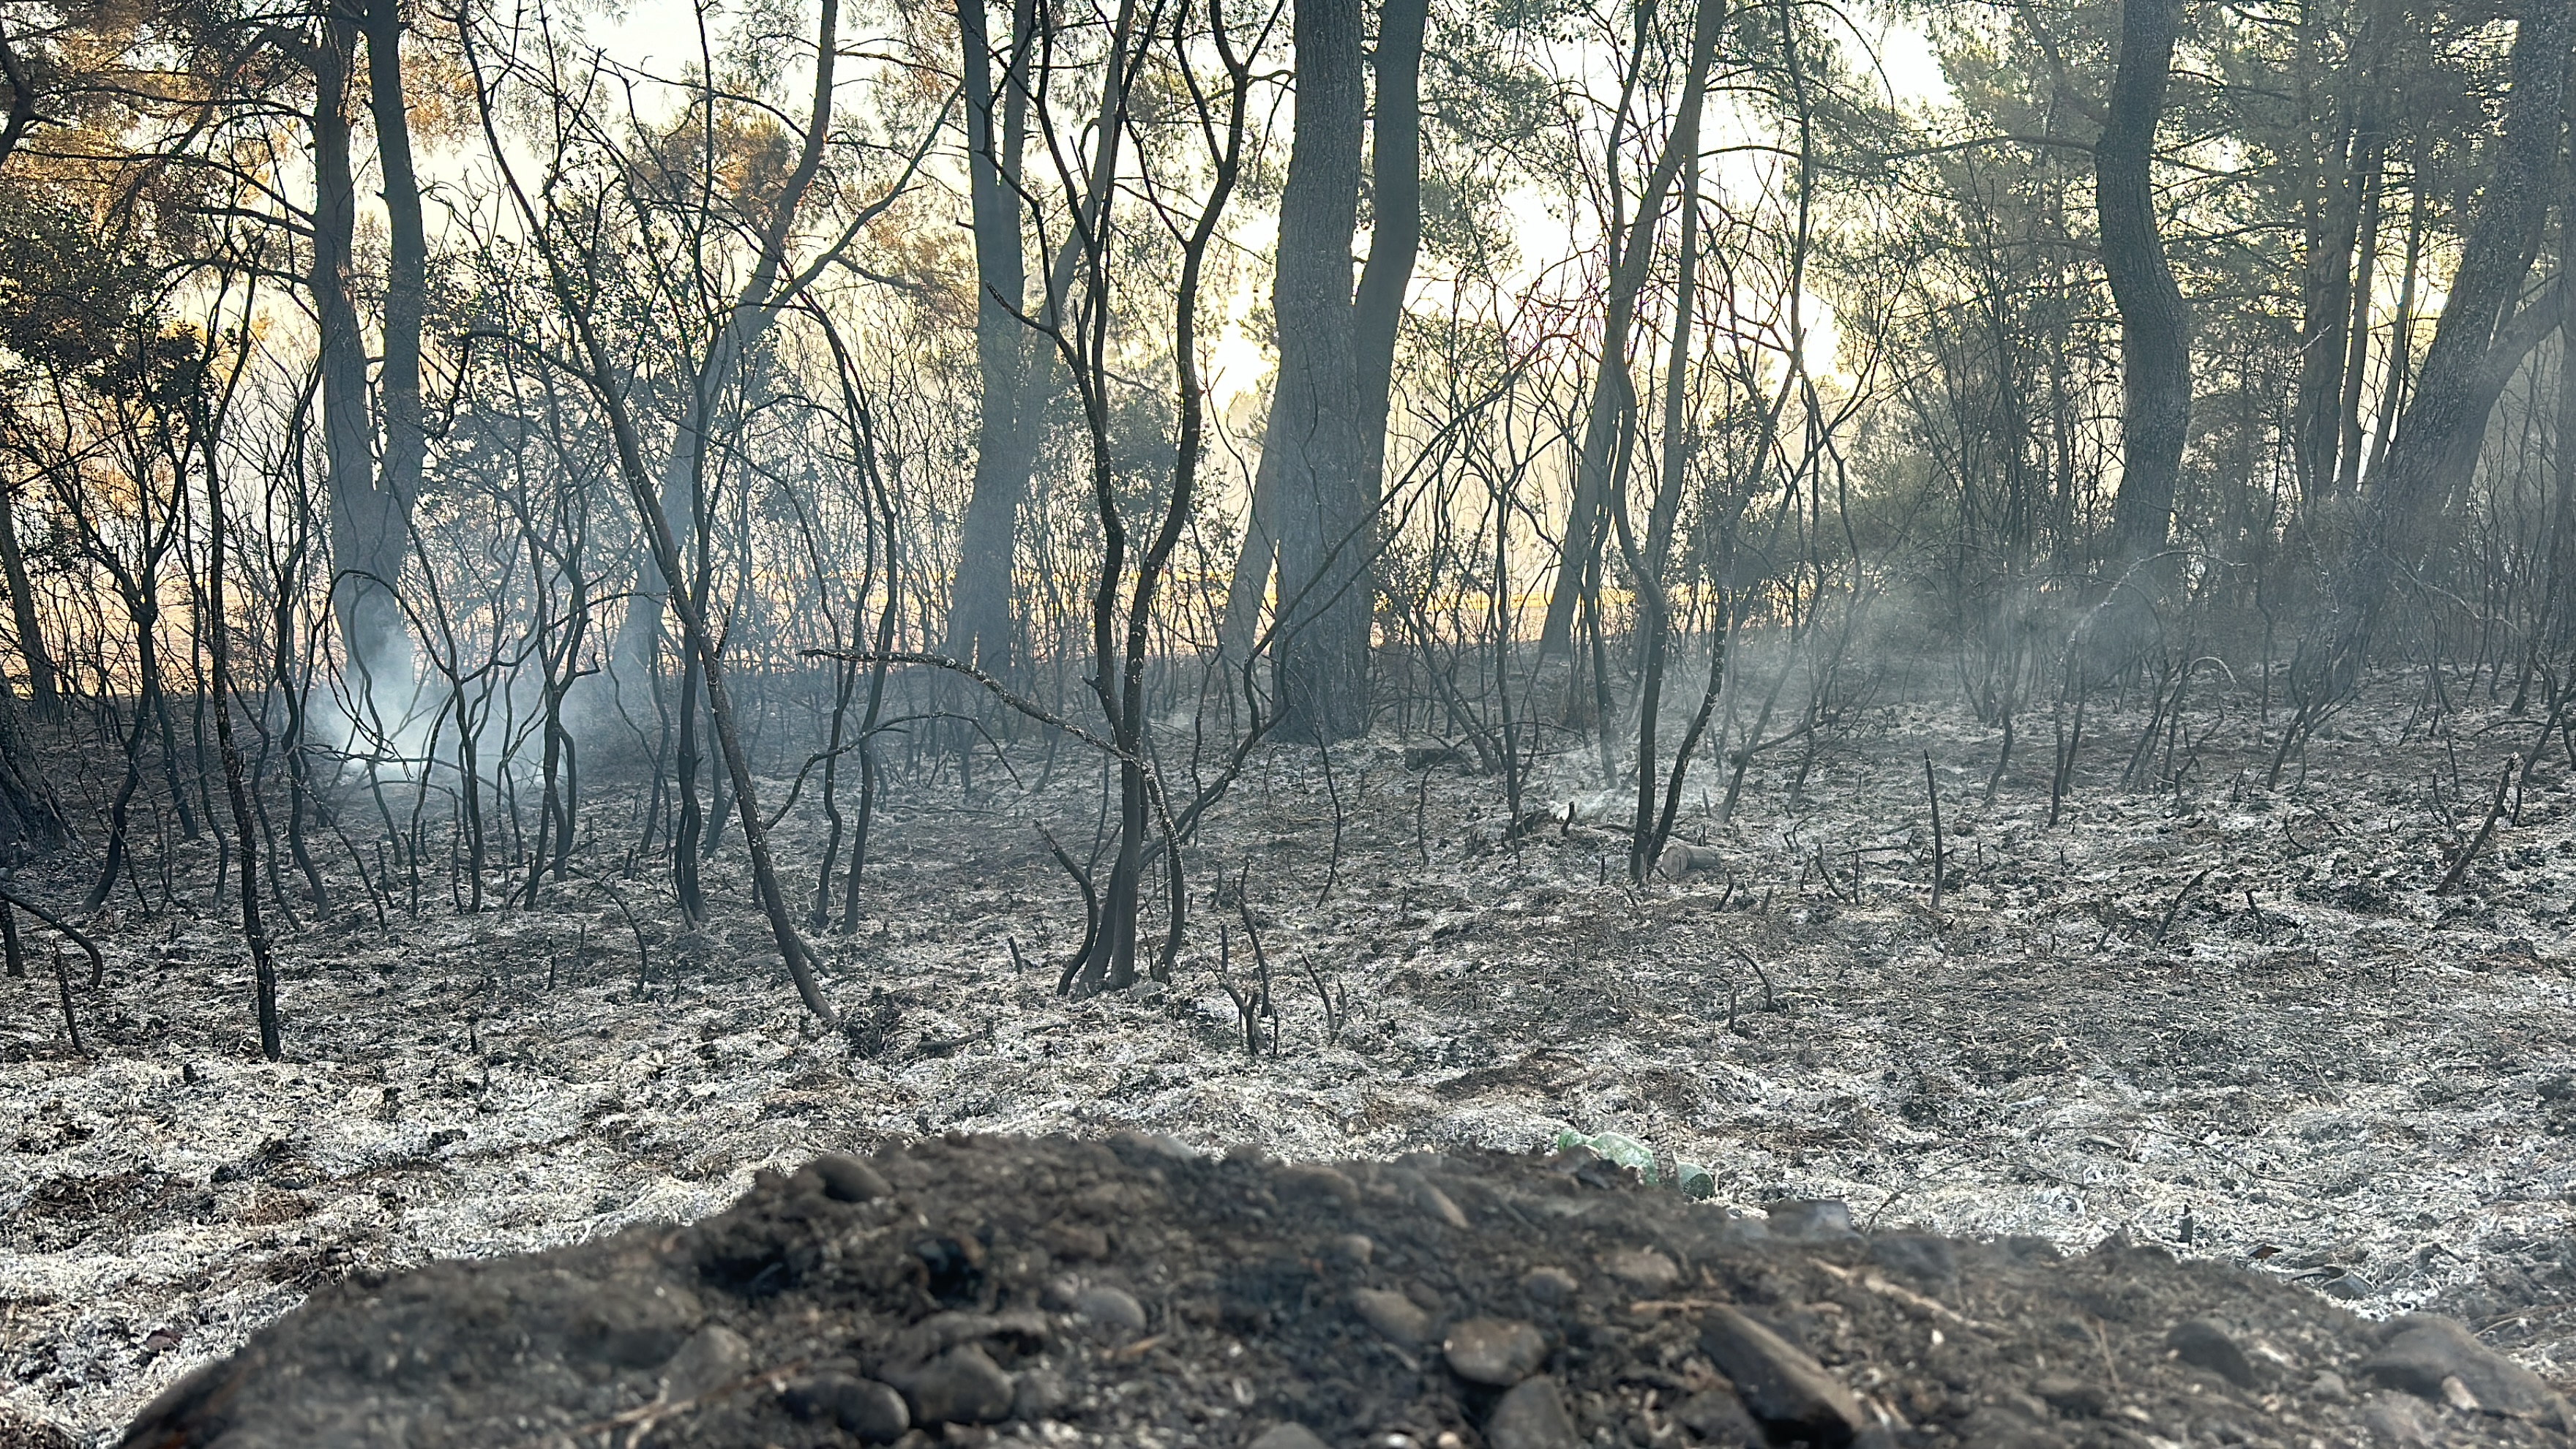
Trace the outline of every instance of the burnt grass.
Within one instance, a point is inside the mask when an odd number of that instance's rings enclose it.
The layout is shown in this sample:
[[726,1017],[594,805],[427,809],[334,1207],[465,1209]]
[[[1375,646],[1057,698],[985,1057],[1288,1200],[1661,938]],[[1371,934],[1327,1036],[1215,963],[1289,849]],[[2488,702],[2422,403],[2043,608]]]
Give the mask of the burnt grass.
[[[1713,1308],[1631,1311],[1646,1300],[1739,1305],[1824,1366],[1888,1433],[2029,1442],[2470,1442],[2555,1432],[2361,1371],[2401,1314],[2440,1313],[2563,1391],[2576,1371],[2576,1004],[2566,934],[2576,907],[2576,790],[2563,752],[2542,754],[2456,891],[2435,893],[2509,754],[2540,728],[2457,688],[2443,708],[2396,695],[2345,711],[2268,790],[2253,695],[2209,689],[2151,767],[2122,778],[2146,717],[2097,702],[2055,827],[2046,716],[2029,717],[1989,800],[2000,730],[1943,706],[1853,709],[1820,733],[1756,755],[1733,823],[1714,822],[1724,764],[1699,766],[1680,825],[1724,867],[1640,888],[1623,883],[1627,795],[1604,789],[1588,743],[1550,747],[1522,801],[1547,823],[1514,833],[1499,780],[1450,765],[1415,771],[1391,735],[1334,750],[1266,748],[1194,849],[1196,926],[1174,981],[1084,1002],[1053,992],[1083,912],[1033,826],[1081,850],[1097,817],[1096,780],[1023,760],[1019,781],[890,778],[855,934],[819,937],[846,1029],[823,1032],[796,1009],[729,851],[707,867],[715,919],[684,932],[655,870],[623,874],[632,792],[596,783],[580,873],[525,909],[456,914],[441,860],[380,930],[339,854],[340,912],[281,934],[287,1061],[258,1062],[231,903],[212,899],[213,846],[148,843],[132,894],[94,926],[110,956],[100,988],[71,963],[89,1056],[70,1052],[40,929],[30,979],[0,982],[0,1433],[104,1442],[190,1372],[278,1331],[465,1283],[507,1305],[509,1274],[680,1284],[708,1323],[742,1333],[762,1388],[657,1420],[651,1442],[790,1443],[781,1373],[888,1373],[882,1343],[938,1312],[1034,1312],[1046,1322],[981,1340],[1002,1372],[1062,1380],[1062,1413],[1002,1431],[1035,1441],[1227,1443],[1308,1412],[1328,1443],[1483,1436],[1494,1406],[1444,1368],[1437,1336],[1409,1349],[1358,1323],[1347,1292],[1365,1280],[1417,1296],[1434,1329],[1473,1313],[1537,1323],[1576,1427],[1652,1442],[1724,1375],[1701,1345]],[[892,1198],[832,1207],[808,1226],[844,1236],[887,1201],[989,1217],[997,1237],[971,1301],[860,1285],[916,1245],[870,1239],[876,1263],[753,1294],[703,1276],[703,1235],[719,1213],[782,1222],[785,1175],[820,1152],[879,1152]],[[1534,1158],[1564,1129],[1622,1131],[1712,1172],[1704,1205]],[[632,1413],[664,1392],[668,1360],[601,1365],[559,1346],[566,1393],[549,1433]],[[1089,1258],[1045,1239],[1077,1181],[1163,1193]],[[1785,1245],[1736,1226],[1803,1200],[1843,1201],[1861,1237]],[[2195,1318],[2215,1324],[2260,1371],[2249,1389],[2183,1362],[2169,1336]],[[1343,1166],[1354,1200],[1308,1203],[1234,1148]],[[1097,1284],[1133,1294],[1150,1327],[1112,1344],[1061,1300]],[[1260,926],[1272,1003],[1251,1056],[1226,982],[1255,991],[1237,893]],[[1469,1229],[1411,1223],[1386,1184],[1400,1170],[1443,1182]],[[1669,1292],[1606,1277],[1608,1255],[1642,1243],[1682,1270]],[[1945,1234],[1955,1275],[1925,1281],[1875,1251]],[[15,878],[50,901],[77,900],[87,868],[76,853]],[[809,795],[778,831],[781,858],[808,873],[821,835]],[[1941,791],[1948,876],[1934,912],[1923,754]],[[1520,1285],[1534,1264],[1574,1274],[1580,1295],[1542,1313]],[[1079,1138],[1071,1144],[902,1148],[949,1131]],[[1187,1143],[1191,1161],[1096,1143],[1125,1130]],[[1353,1231],[1378,1244],[1364,1269],[1322,1251]],[[510,1254],[571,1246],[561,1265],[513,1268]],[[1600,1203],[1566,1220],[1503,1203]],[[2084,1322],[2091,1360],[2055,1341]]]

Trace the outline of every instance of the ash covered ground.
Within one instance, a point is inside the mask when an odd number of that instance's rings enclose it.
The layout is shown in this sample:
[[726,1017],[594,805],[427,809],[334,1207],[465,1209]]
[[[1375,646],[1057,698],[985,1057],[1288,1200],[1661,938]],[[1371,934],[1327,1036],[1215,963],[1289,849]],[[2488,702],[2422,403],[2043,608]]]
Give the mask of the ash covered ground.
[[[2540,722],[2468,703],[2434,717],[2410,698],[2345,711],[2269,791],[2246,697],[2220,729],[2199,717],[2130,789],[2119,782],[2146,720],[2097,707],[2056,828],[2046,718],[2023,719],[2016,758],[1987,800],[2001,735],[1944,707],[1873,709],[1756,756],[1733,824],[1712,824],[1724,766],[1697,769],[1681,834],[1719,850],[1725,866],[1639,889],[1623,883],[1626,810],[1579,743],[1543,763],[1522,804],[1551,820],[1516,840],[1498,777],[1408,768],[1392,736],[1334,750],[1265,749],[1194,848],[1196,929],[1173,982],[1083,1002],[1056,995],[1056,967],[1081,940],[1082,904],[1034,831],[1087,840],[1099,803],[1091,778],[988,792],[961,808],[952,785],[894,786],[878,818],[859,934],[823,940],[848,1030],[822,1031],[796,1007],[729,855],[709,866],[716,919],[686,935],[655,880],[616,874],[629,802],[615,791],[592,802],[591,879],[547,887],[540,908],[311,923],[280,939],[287,1060],[257,1060],[246,961],[228,910],[205,898],[212,851],[175,857],[182,905],[103,918],[106,981],[73,991],[92,1055],[69,1051],[39,927],[34,976],[0,984],[0,1403],[89,1440],[109,1437],[154,1394],[330,1283],[445,1257],[485,1257],[707,1217],[770,1169],[946,1130],[1101,1137],[1125,1129],[1315,1161],[1549,1145],[1563,1129],[1620,1131],[1712,1170],[1717,1208],[1841,1198],[1861,1224],[2094,1245],[2114,1232],[2304,1284],[2366,1315],[2442,1311],[2563,1389],[2576,1372],[2576,992],[2565,935],[2576,910],[2576,772],[2553,743],[2453,893],[2436,895],[2452,849],[2476,835],[2503,759],[2529,746]],[[1237,991],[1253,979],[1231,893],[1240,888],[1260,921],[1275,1007],[1255,1060],[1217,970],[1220,922]],[[1923,755],[1940,785],[1948,875],[1935,913]],[[77,900],[76,857],[17,877],[20,890]],[[778,836],[784,860],[811,860],[816,822],[799,815]]]

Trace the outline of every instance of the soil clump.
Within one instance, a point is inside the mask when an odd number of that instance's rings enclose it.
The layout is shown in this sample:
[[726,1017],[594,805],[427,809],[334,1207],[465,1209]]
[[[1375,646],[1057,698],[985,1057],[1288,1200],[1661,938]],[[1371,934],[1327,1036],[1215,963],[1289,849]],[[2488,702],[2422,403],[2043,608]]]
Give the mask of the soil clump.
[[688,1227],[642,1227],[555,1251],[349,1276],[166,1392],[128,1430],[128,1449],[261,1445],[806,1446],[895,1443],[1572,1448],[1579,1445],[2567,1445],[2576,1423],[2565,1400],[2451,1320],[2419,1315],[2376,1324],[2288,1283],[2116,1236],[2074,1258],[2035,1237],[1988,1241],[1854,1229],[1840,1206],[1788,1201],[1761,1218],[1694,1201],[1578,1150],[1538,1156],[1469,1151],[1295,1166],[1253,1151],[1207,1158],[1169,1139],[1126,1131],[1104,1141],[950,1134],[767,1174],[730,1209]]

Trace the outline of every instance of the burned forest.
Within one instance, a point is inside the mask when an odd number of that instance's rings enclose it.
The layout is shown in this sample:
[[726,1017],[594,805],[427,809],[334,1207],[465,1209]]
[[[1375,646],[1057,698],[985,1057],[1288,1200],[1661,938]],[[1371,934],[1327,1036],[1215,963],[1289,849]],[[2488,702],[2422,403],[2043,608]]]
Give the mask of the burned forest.
[[1545,1449],[1598,1445],[2576,1444],[2576,9],[2576,0],[940,0],[130,0],[0,1],[0,1445],[1085,1445]]

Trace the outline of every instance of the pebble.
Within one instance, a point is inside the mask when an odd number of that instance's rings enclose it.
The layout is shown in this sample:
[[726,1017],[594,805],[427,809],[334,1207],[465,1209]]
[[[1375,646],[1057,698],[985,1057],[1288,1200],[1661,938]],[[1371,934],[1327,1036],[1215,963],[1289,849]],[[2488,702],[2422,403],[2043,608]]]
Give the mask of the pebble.
[[821,1179],[826,1196],[838,1201],[853,1203],[865,1203],[891,1196],[893,1188],[873,1167],[858,1158],[845,1153],[827,1152],[814,1159],[810,1166]]
[[1810,1439],[1845,1444],[1871,1423],[1852,1394],[1814,1359],[1731,1306],[1718,1305],[1702,1323],[1700,1345],[1720,1371],[1735,1383],[1748,1409],[1767,1426],[1789,1426]]
[[1549,1304],[1558,1304],[1572,1300],[1579,1291],[1579,1284],[1573,1275],[1561,1267],[1542,1265],[1528,1270],[1520,1280],[1521,1291],[1534,1301]]
[[1373,1260],[1374,1242],[1365,1235],[1353,1233],[1338,1236],[1331,1241],[1330,1250],[1333,1257],[1346,1264],[1364,1268]]
[[2311,1392],[2318,1399],[2330,1402],[2348,1402],[2352,1396],[2347,1382],[2341,1375],[2331,1371],[2321,1371],[2315,1378],[2311,1386]]
[[1490,1449],[1579,1449],[1581,1441],[1555,1381],[1546,1375],[1526,1378],[1502,1395],[1486,1424],[1486,1438]]
[[1144,1307],[1133,1295],[1112,1286],[1094,1286],[1080,1291],[1074,1298],[1075,1312],[1085,1320],[1096,1325],[1140,1332],[1148,1325]]
[[1418,1186],[1415,1192],[1415,1202],[1418,1207],[1453,1228],[1462,1229],[1468,1227],[1468,1220],[1454,1201],[1437,1186],[1425,1181]]
[[717,1324],[701,1329],[681,1346],[663,1368],[663,1396],[669,1403],[693,1399],[749,1372],[752,1348],[740,1333]]
[[1611,1275],[1646,1291],[1658,1293],[1672,1288],[1680,1279],[1680,1269],[1673,1259],[1656,1249],[1631,1249],[1618,1250],[1610,1255],[1604,1266]]
[[1249,1442],[1247,1449],[1329,1449],[1324,1440],[1302,1425],[1292,1422],[1276,1424]]
[[1510,1387],[1529,1377],[1545,1359],[1547,1348],[1544,1337],[1530,1324],[1516,1320],[1479,1317],[1460,1322],[1451,1329],[1444,1344],[1444,1354],[1453,1372],[1467,1381],[1497,1387]]
[[2069,1376],[2052,1374],[2040,1377],[2032,1385],[2032,1392],[2053,1409],[2074,1417],[2099,1417],[2108,1409],[2108,1397],[2100,1387]]
[[952,1349],[906,1376],[902,1384],[915,1421],[926,1425],[951,1423],[976,1424],[996,1422],[1008,1416],[1013,1405],[1014,1383],[978,1345],[966,1344]]
[[1071,1398],[1071,1391],[1060,1375],[1045,1369],[1035,1369],[1016,1375],[1009,1417],[1022,1423],[1036,1424],[1055,1418]]
[[1178,1162],[1194,1162],[1199,1159],[1200,1153],[1180,1141],[1167,1135],[1146,1133],[1132,1129],[1125,1129],[1112,1134],[1108,1140],[1113,1144]]
[[2362,1421],[2372,1432],[2376,1443],[2399,1449],[2428,1449],[2437,1443],[2438,1428],[2423,1409],[2410,1398],[2393,1394],[2373,1395],[2363,1409]]
[[1766,1215],[1769,1231],[1775,1236],[1801,1241],[1826,1241],[1858,1237],[1847,1203],[1837,1200],[1786,1200],[1767,1205]]
[[1384,1337],[1402,1346],[1418,1345],[1428,1337],[1430,1325],[1429,1314],[1402,1294],[1384,1290],[1362,1288],[1353,1290],[1349,1300],[1359,1316]]
[[1920,1233],[1891,1233],[1874,1238],[1870,1245],[1870,1258],[1883,1267],[1926,1284],[1943,1284],[1957,1277],[1956,1253],[1948,1240]]
[[2410,1315],[2391,1322],[2385,1346],[2361,1363],[2360,1372],[2375,1382],[2438,1403],[2459,1404],[2462,1394],[2483,1413],[2567,1427],[2576,1425],[2576,1412],[2535,1373],[2494,1352],[2476,1339],[2458,1320],[2432,1315]]
[[1703,1391],[1684,1401],[1674,1413],[1675,1418],[1705,1441],[1716,1444],[1758,1445],[1766,1442],[1766,1435],[1732,1389],[1722,1387]]
[[2167,1334],[2167,1346],[2184,1363],[2211,1372],[2241,1388],[2254,1389],[2259,1383],[2257,1372],[2246,1352],[2224,1328],[2205,1318],[2194,1318],[2177,1323]]
[[840,1373],[821,1373],[790,1385],[783,1396],[785,1406],[797,1419],[811,1421],[828,1419],[868,1443],[889,1443],[902,1437],[911,1426],[911,1417],[902,1396],[889,1385]]
[[1324,1165],[1302,1164],[1286,1168],[1278,1177],[1279,1186],[1287,1190],[1330,1199],[1346,1206],[1355,1205],[1359,1199],[1359,1189],[1351,1179],[1336,1169]]

